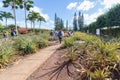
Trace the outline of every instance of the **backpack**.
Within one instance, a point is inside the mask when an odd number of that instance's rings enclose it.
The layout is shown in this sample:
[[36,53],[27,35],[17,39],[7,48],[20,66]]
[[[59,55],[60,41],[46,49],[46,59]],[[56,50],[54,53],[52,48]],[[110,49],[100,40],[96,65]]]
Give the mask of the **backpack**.
[[60,31],[59,30],[58,37],[61,37],[62,36],[62,32]]

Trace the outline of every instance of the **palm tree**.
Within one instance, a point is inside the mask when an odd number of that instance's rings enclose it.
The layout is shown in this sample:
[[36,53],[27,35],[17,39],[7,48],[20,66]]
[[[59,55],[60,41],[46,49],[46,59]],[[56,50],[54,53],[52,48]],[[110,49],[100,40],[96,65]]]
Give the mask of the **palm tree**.
[[33,22],[33,29],[35,32],[35,22],[39,16],[39,13],[37,12],[31,11],[30,13],[29,11],[28,18],[31,22],[32,24]]
[[0,15],[3,19],[4,17],[6,22],[6,28],[7,26],[7,19],[9,18],[13,18],[12,14],[10,12],[0,11]]
[[4,3],[3,7],[7,7],[11,6],[11,7],[13,10],[14,18],[16,30],[17,35],[18,35],[18,31],[16,21],[16,10],[19,6],[21,9],[22,0],[3,0],[3,5]]
[[27,21],[28,19],[31,23],[31,27],[32,29],[32,25],[34,21],[34,19],[30,13],[29,13],[27,17]]
[[45,18],[43,16],[39,15],[39,18],[38,16],[37,20],[39,23],[39,28],[40,30],[41,22],[42,21],[46,22],[45,21]]
[[31,0],[26,0],[28,1],[24,0],[23,3],[24,1],[24,5],[25,17],[25,25],[27,30],[27,19],[26,14],[26,10],[29,11],[32,6],[33,8],[33,5],[31,4],[35,3]]
[[0,16],[0,20],[3,21],[3,19],[1,15]]

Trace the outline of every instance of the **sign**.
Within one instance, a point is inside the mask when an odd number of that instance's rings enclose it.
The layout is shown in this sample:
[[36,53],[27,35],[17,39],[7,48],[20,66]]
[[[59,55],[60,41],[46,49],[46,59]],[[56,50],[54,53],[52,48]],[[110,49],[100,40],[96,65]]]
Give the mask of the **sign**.
[[96,35],[100,35],[100,29],[96,29]]

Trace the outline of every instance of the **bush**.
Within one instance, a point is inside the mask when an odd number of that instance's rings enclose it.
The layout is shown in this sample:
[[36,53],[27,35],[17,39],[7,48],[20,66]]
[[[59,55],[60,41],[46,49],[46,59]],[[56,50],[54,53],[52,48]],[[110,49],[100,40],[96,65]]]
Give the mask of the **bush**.
[[7,63],[7,61],[8,63],[11,58],[15,53],[15,51],[12,45],[10,40],[5,41],[7,40],[1,40],[0,45],[0,64],[2,65],[6,65]]
[[65,38],[64,40],[64,44],[62,44],[66,47],[70,47],[74,45],[74,40],[71,36],[70,38]]
[[14,45],[17,51],[18,49],[19,53],[25,55],[26,54],[35,53],[37,49],[36,44],[35,46],[35,42],[34,44],[31,39],[28,37],[23,37],[16,39],[15,43],[14,44]]
[[48,40],[42,39],[40,39],[37,43],[37,44],[39,48],[43,48],[48,46]]

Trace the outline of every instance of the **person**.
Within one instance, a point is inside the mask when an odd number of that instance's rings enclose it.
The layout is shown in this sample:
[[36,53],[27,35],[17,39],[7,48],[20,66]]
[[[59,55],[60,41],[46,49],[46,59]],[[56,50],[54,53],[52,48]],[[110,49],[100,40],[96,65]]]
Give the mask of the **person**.
[[50,40],[53,40],[54,34],[54,33],[51,29],[50,36]]
[[55,31],[54,35],[55,33],[55,39],[58,39],[58,31]]
[[69,30],[68,32],[68,37],[70,37],[71,36],[71,32]]
[[59,31],[58,34],[58,36],[60,44],[61,44],[62,38],[62,34],[63,36],[62,31]]
[[7,33],[5,32],[3,32],[3,38],[7,38]]
[[11,35],[13,38],[16,34],[16,33],[12,27],[11,31]]

